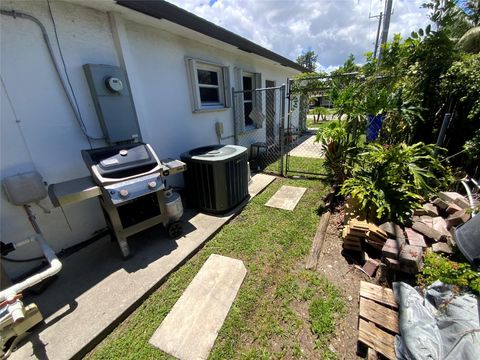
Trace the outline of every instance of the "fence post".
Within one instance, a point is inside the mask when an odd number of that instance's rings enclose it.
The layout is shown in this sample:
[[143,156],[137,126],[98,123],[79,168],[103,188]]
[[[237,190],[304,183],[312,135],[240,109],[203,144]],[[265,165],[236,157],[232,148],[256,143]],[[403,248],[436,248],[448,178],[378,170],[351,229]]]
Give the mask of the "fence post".
[[232,104],[233,120],[234,138],[234,144],[237,145],[238,145],[238,136],[237,121],[236,108],[236,104],[235,91],[233,86],[232,89]]
[[281,103],[281,109],[280,134],[280,175],[283,176],[285,175],[284,170],[285,142],[284,135],[285,119],[286,121],[285,114],[286,86],[287,85],[283,84],[280,89]]

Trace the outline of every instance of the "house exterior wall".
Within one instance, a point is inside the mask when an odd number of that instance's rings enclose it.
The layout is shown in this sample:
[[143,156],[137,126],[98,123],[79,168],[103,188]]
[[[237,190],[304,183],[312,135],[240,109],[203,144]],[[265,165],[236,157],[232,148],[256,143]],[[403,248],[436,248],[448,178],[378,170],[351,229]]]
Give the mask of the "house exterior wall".
[[[103,11],[63,2],[52,2],[52,10],[65,63],[84,123],[91,137],[102,136],[100,127],[82,67],[86,63],[125,66],[129,78],[143,140],[151,144],[160,157],[178,157],[180,153],[199,146],[218,143],[214,123],[224,122],[224,138],[234,134],[232,108],[193,114],[185,56],[229,66],[230,85],[235,87],[235,67],[262,74],[262,83],[269,79],[281,84],[298,71],[277,65],[249,54],[204,43],[116,15],[112,24],[112,16]],[[76,121],[50,58],[38,26],[29,20],[17,19],[1,15],[1,118],[0,167],[1,178],[36,168],[47,183],[51,184],[89,175],[81,157],[80,150],[89,148],[89,144]],[[97,198],[59,208],[53,208],[49,200],[45,199],[40,203],[52,211],[47,214],[33,204],[37,220],[47,240],[57,251],[88,239],[94,232],[106,227]],[[21,241],[33,233],[23,209],[10,204],[1,191],[1,239],[4,243]],[[45,26],[57,59],[61,61],[51,19],[45,2],[31,1],[2,1],[1,9],[28,13],[39,19]],[[9,275],[15,277],[39,263],[34,262],[20,264],[1,261]],[[26,258],[38,256],[41,252],[32,244],[21,248],[10,254],[10,258]],[[182,176],[176,176],[170,183],[182,184]],[[93,147],[105,146],[104,141],[92,141]],[[264,129],[255,130],[265,133]]]

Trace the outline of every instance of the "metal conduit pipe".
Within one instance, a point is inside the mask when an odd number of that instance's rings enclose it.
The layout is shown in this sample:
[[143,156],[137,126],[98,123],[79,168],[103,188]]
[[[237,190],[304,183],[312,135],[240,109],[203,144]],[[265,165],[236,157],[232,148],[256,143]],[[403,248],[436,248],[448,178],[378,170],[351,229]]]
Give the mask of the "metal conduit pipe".
[[50,267],[43,271],[30,277],[25,280],[10,287],[0,292],[0,302],[6,300],[30,287],[35,285],[41,282],[47,278],[52,276],[58,273],[62,269],[62,264],[55,254],[55,253],[44,239],[42,234],[34,235],[45,257],[49,263]]
[[461,182],[465,189],[467,193],[468,198],[470,205],[471,210],[472,208],[472,216],[473,218],[476,214],[474,201],[472,193],[469,186],[468,185],[466,180],[462,179]]
[[9,16],[15,18],[19,18],[29,20],[37,24],[41,31],[51,59],[55,69],[58,77],[61,83],[70,105],[74,113],[74,115],[82,131],[87,138],[93,140],[100,140],[104,138],[99,138],[91,137],[88,133],[86,128],[77,109],[74,101],[66,83],[64,79],[61,75],[61,70],[59,65],[56,60],[53,49],[50,42],[48,34],[43,24],[38,19],[31,15],[13,10],[12,11],[4,10],[0,10],[1,15]]

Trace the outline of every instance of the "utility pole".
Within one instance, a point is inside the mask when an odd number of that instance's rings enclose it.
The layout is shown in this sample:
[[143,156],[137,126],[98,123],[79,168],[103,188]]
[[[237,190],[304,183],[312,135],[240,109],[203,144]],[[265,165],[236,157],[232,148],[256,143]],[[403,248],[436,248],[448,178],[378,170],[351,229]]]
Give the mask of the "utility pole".
[[379,40],[380,32],[383,15],[383,14],[381,11],[380,14],[376,16],[370,16],[370,18],[374,18],[378,17],[379,18],[377,31],[376,38],[375,46],[374,51],[374,59],[378,58],[377,57],[377,55]]
[[382,51],[382,46],[387,42],[389,26],[390,24],[390,20],[393,0],[386,0],[385,6],[384,17],[382,32],[380,49],[379,54],[379,60],[381,59]]

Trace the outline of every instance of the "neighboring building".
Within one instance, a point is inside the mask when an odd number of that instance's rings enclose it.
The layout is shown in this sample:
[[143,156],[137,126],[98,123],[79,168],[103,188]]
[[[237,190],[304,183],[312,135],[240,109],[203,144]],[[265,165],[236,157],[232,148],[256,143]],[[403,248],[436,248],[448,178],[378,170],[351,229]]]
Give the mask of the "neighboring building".
[[[66,79],[64,65],[75,98],[86,130],[91,137],[103,137],[82,66],[87,63],[117,65],[127,72],[143,140],[152,145],[160,157],[178,158],[179,154],[192,148],[218,142],[214,124],[223,122],[225,143],[233,143],[233,121],[231,89],[250,89],[287,83],[288,78],[304,70],[298,64],[168,3],[157,1],[70,0],[50,1],[51,15],[46,1],[5,1],[1,3],[1,10],[26,13],[38,19],[45,28],[61,72],[60,76]],[[89,175],[79,150],[91,147],[75,117],[50,56],[39,26],[33,21],[1,15],[1,178],[36,168],[47,183],[56,183]],[[34,212],[48,242],[58,251],[85,240],[106,226],[97,198],[62,208],[53,208],[47,198],[41,202],[43,206],[52,210],[49,215],[34,205]],[[1,202],[1,238],[3,242],[19,242],[34,232],[22,209],[8,203],[2,191]],[[17,276],[38,262],[22,264],[3,262],[10,276]],[[241,133],[257,132],[265,137],[266,127],[253,126],[251,118],[245,117]],[[38,255],[36,245],[9,254],[13,258],[25,258]],[[242,106],[247,113],[252,108],[252,100],[245,96]],[[106,146],[104,141],[90,140],[92,147]],[[181,177],[175,180],[181,184]]]
[[328,95],[327,95],[323,92],[319,92],[319,93],[311,95],[310,98],[309,105],[310,103],[310,108],[317,107],[321,107],[332,108],[333,106],[330,99]]

